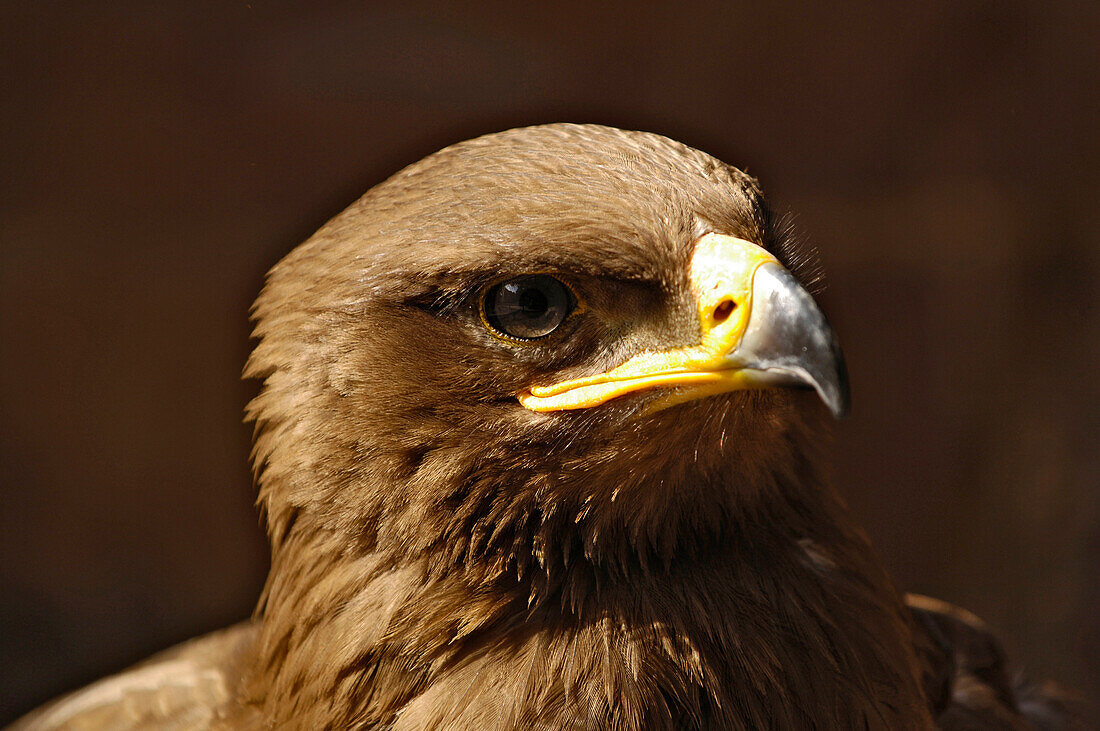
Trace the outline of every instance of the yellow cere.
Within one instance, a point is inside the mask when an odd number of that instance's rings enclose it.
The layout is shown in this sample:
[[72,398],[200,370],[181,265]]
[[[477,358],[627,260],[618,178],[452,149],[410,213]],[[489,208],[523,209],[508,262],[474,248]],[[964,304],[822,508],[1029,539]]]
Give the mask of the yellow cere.
[[687,400],[728,391],[754,387],[750,379],[743,378],[728,357],[741,341],[751,315],[753,277],[758,268],[765,263],[778,263],[774,256],[758,245],[733,237],[709,232],[697,241],[690,264],[690,279],[697,303],[700,320],[700,341],[697,345],[669,350],[642,352],[608,372],[546,386],[537,386],[517,396],[521,404],[532,411],[554,411],[592,407],[622,395],[640,390],[658,388],[675,389],[660,404],[665,407]]

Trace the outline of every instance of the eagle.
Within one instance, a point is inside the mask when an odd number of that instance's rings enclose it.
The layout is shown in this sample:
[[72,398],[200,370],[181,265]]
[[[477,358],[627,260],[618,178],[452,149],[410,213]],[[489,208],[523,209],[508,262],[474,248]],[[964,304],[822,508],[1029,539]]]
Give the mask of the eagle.
[[848,408],[847,376],[838,340],[810,292],[818,275],[752,177],[704,153],[659,135],[592,125],[554,124],[505,131],[456,144],[411,165],[370,190],[272,268],[253,310],[256,344],[244,374],[262,384],[246,415],[254,425],[253,467],[271,549],[271,570],[252,620],[184,644],[32,712],[13,728],[324,728],[386,731],[528,729],[1072,728],[1067,701],[1051,688],[1014,682],[998,642],[976,617],[939,601],[901,594],[827,477],[831,422]]

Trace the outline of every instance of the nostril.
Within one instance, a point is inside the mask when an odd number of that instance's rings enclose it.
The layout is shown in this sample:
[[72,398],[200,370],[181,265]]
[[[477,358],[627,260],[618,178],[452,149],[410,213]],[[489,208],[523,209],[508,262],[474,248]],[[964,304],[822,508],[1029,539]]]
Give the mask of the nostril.
[[717,324],[724,322],[732,314],[737,304],[731,299],[725,299],[716,306],[713,315],[714,322]]

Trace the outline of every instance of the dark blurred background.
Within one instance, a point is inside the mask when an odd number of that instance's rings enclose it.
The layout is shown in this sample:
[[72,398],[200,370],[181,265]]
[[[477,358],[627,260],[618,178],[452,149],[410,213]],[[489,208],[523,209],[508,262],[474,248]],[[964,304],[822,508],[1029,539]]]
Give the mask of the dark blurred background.
[[238,380],[249,346],[248,307],[268,266],[371,185],[444,144],[507,127],[550,121],[590,121],[662,132],[758,175],[778,207],[792,209],[827,268],[829,287],[822,298],[848,352],[855,410],[837,434],[837,480],[903,587],[964,605],[990,621],[1028,671],[1100,696],[1100,309],[1100,146],[1098,106],[1100,3],[1025,1],[830,4],[813,2],[667,4],[657,9],[560,0],[537,13],[514,2],[444,3],[72,2],[0,4],[3,91],[0,364],[0,721],[172,643],[248,615],[265,575],[266,547],[254,508],[241,411],[253,387]]

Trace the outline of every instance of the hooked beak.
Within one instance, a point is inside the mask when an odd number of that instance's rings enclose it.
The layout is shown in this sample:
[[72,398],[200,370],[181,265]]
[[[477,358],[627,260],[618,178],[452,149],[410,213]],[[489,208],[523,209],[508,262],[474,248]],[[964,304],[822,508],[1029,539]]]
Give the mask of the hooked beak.
[[690,277],[700,319],[700,342],[696,345],[664,351],[645,351],[609,371],[548,386],[536,386],[518,395],[519,403],[535,412],[590,408],[623,395],[641,390],[662,389],[668,392],[650,406],[655,411],[690,400],[736,390],[782,387],[812,387],[836,418],[847,414],[849,398],[846,368],[836,337],[820,308],[789,271],[762,247],[738,238],[711,233],[700,238],[692,255]]

